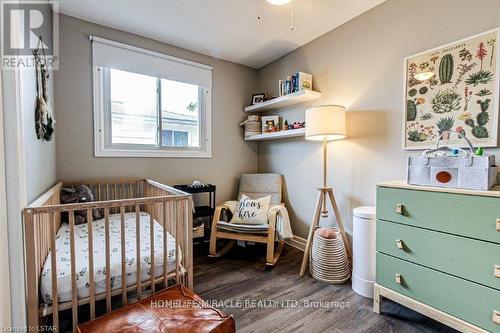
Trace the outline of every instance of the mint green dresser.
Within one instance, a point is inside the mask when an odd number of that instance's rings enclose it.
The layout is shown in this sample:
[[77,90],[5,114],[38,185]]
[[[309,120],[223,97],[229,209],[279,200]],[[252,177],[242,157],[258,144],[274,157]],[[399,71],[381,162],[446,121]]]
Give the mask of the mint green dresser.
[[403,182],[391,182],[377,185],[377,208],[376,279],[374,303],[374,310],[379,313],[383,297],[391,299],[463,332],[500,332],[500,186],[490,191],[475,191],[455,189],[446,189],[408,185]]

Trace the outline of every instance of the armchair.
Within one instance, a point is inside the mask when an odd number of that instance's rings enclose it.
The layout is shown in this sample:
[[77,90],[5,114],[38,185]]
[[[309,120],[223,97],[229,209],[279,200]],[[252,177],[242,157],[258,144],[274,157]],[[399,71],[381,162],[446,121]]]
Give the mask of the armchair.
[[[233,211],[235,211],[238,201],[229,201],[223,203],[217,206],[215,211],[211,230],[209,254],[210,257],[218,257],[224,254],[235,245],[237,240],[248,241],[267,244],[266,259],[266,265],[270,266],[274,266],[279,258],[284,245],[284,239],[276,237],[277,222],[280,217],[280,207],[285,205],[281,203],[282,195],[282,176],[279,174],[243,174],[240,178],[238,200],[244,194],[251,198],[257,198],[271,195],[270,206],[268,216],[268,223],[259,225],[233,224],[229,223]],[[230,239],[229,243],[217,252],[217,239]],[[275,242],[279,242],[275,250]]]

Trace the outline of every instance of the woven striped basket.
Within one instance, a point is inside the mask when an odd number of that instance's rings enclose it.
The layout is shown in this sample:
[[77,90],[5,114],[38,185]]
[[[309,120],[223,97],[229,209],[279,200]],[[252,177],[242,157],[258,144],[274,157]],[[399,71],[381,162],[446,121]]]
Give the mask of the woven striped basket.
[[249,136],[261,134],[261,122],[259,121],[254,121],[256,122],[251,121],[247,121],[245,124],[245,137],[249,137]]
[[337,234],[337,238],[330,239],[324,238],[320,236],[315,232],[313,240],[312,249],[310,252],[310,273],[317,280],[333,284],[341,284],[347,281],[351,277],[350,264],[347,254],[346,249],[338,228],[333,228]]

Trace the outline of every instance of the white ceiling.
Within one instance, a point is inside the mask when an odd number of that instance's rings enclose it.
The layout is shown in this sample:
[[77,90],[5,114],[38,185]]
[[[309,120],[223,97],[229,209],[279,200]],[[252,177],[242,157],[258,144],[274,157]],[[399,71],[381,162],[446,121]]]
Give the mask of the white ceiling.
[[259,68],[273,61],[385,1],[386,0],[293,0],[295,29],[290,31],[290,5],[276,6],[269,4],[266,0],[261,0],[261,20],[257,19],[258,0],[90,0],[59,0],[59,7],[61,13],[151,38],[201,53],[253,67]]

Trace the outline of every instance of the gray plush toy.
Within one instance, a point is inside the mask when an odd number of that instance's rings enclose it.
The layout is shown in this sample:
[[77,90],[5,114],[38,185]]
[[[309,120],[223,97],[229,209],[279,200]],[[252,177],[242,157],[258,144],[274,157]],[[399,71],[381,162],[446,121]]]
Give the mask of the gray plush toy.
[[[94,201],[94,197],[91,191],[86,185],[80,185],[75,188],[62,188],[61,193],[61,203],[64,204],[82,203]],[[86,214],[86,210],[75,211],[75,225],[87,223]],[[100,219],[103,217],[103,213],[102,209],[92,209],[93,220]],[[64,222],[69,220],[67,213],[63,217]]]

